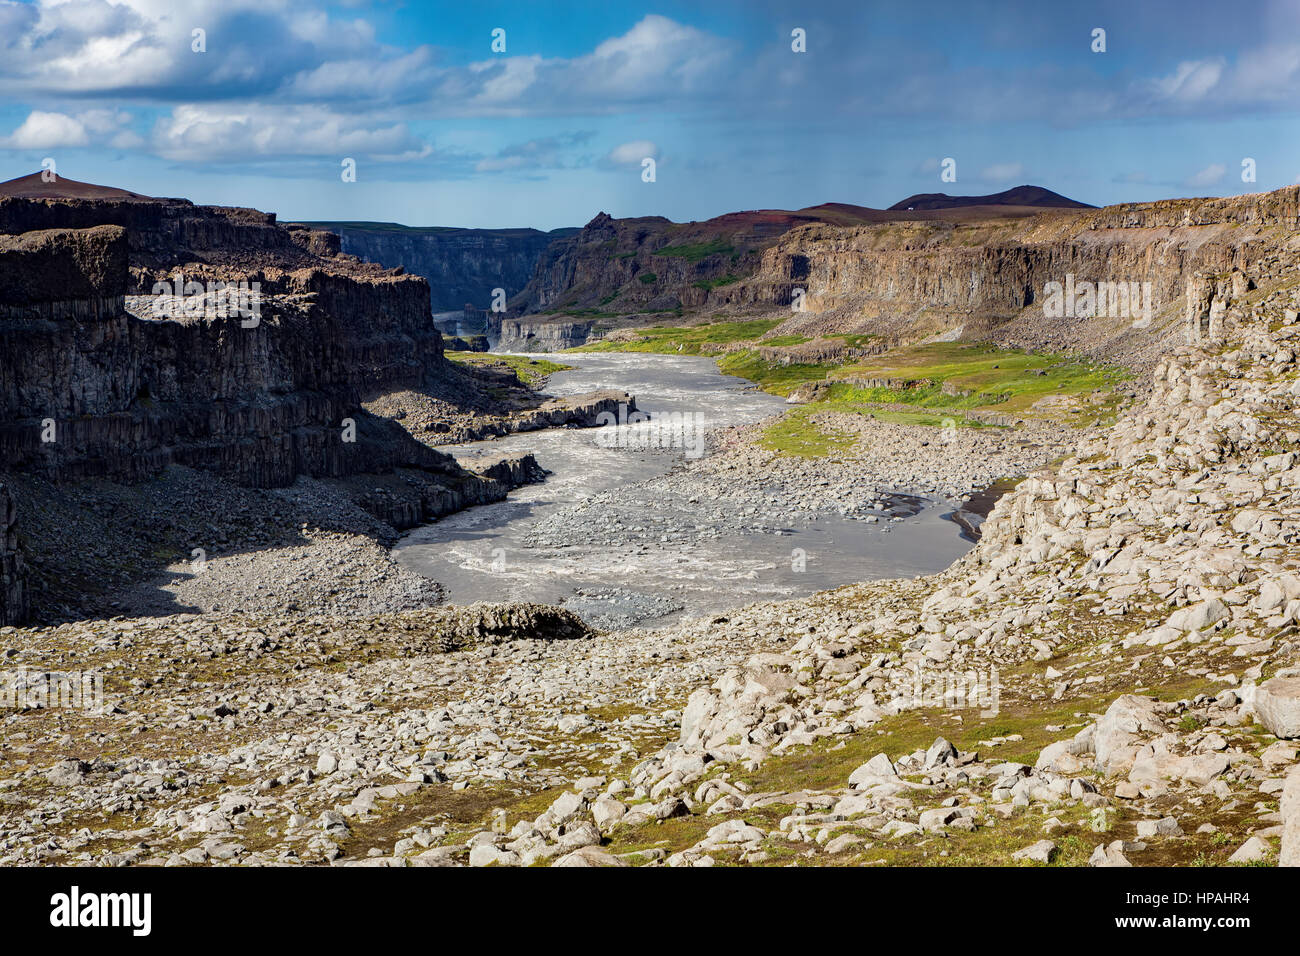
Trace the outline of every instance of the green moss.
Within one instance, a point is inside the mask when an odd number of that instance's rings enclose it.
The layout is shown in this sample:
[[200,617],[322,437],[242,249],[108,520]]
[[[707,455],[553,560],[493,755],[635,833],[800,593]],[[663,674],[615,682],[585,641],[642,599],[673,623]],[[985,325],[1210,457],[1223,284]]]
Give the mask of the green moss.
[[704,345],[755,340],[780,323],[776,320],[756,320],[736,322],[716,322],[692,326],[659,326],[636,330],[638,338],[631,341],[603,341],[579,347],[570,351],[601,351],[700,354]]
[[573,368],[571,366],[543,359],[537,359],[520,356],[491,353],[447,352],[447,358],[461,364],[473,366],[506,366],[512,369],[523,383],[531,387],[539,384],[546,376]]
[[724,239],[720,238],[705,242],[667,246],[656,251],[654,255],[664,257],[676,257],[694,263],[715,254],[732,254],[734,249],[731,243]]
[[823,457],[836,450],[850,447],[853,443],[851,438],[831,434],[824,431],[811,421],[805,407],[794,410],[766,429],[759,443],[764,447],[783,454],[804,457]]

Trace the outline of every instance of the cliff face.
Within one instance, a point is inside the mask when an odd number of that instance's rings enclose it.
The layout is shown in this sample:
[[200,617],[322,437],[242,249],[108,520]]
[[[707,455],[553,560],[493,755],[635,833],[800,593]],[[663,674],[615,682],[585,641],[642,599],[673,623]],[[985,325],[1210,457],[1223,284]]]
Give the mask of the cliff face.
[[[16,216],[19,200],[1,202],[8,226],[92,221],[102,204],[104,217],[132,224],[33,230],[0,240],[0,448],[9,469],[37,472],[57,480],[90,477],[138,480],[173,462],[206,468],[247,486],[266,487],[289,484],[297,475],[334,476],[407,464],[438,468],[448,463],[394,426],[360,411],[362,397],[388,389],[417,386],[440,368],[441,340],[429,317],[427,285],[419,278],[363,271],[309,256],[289,231],[273,226],[269,217],[235,210],[212,214],[177,203],[27,202],[29,216]],[[200,283],[213,279],[255,281],[261,288],[260,316],[155,314],[155,297],[127,295],[171,278],[176,267]],[[250,249],[261,249],[254,273],[238,269]],[[355,421],[355,431],[345,431],[344,418]]]
[[[1041,350],[1082,350],[1113,360],[1149,365],[1182,326],[1188,286],[1201,274],[1222,275],[1235,271],[1269,278],[1281,270],[1280,246],[1300,223],[1296,186],[1271,193],[1214,200],[1183,200],[1118,206],[1079,212],[1054,212],[1027,219],[960,224],[945,222],[909,222],[859,228],[809,226],[792,231],[763,253],[758,272],[732,290],[732,301],[746,306],[791,308],[798,289],[804,290],[804,308],[778,327],[777,333],[873,333],[895,341],[913,341],[931,334],[979,338]],[[1141,313],[1048,315],[1048,283],[1082,289],[1081,283],[1149,283],[1150,322]]]
[[541,316],[513,319],[488,316],[488,339],[496,350],[507,352],[553,352],[586,344],[594,323],[547,319]]
[[542,255],[526,288],[510,302],[511,311],[528,313],[576,310],[606,315],[662,311],[726,300],[725,288],[740,277],[754,272],[759,262],[755,251],[789,226],[752,221],[677,224],[661,217],[616,220],[601,212],[576,235],[553,243]]
[[763,209],[730,213],[700,222],[674,223],[659,216],[616,220],[601,212],[574,237],[556,242],[544,252],[525,291],[511,301],[511,307],[526,312],[579,311],[601,317],[680,309],[717,308],[742,303],[734,285],[758,270],[762,253],[786,234],[804,227],[869,229],[893,223],[927,223],[949,227],[958,223],[1037,217],[1047,205],[1081,205],[1037,187],[1021,187],[996,196],[950,198],[948,205],[931,203],[924,209],[877,209],[841,203],[827,203],[798,210]]
[[315,223],[307,224],[339,234],[343,252],[386,267],[399,267],[428,280],[433,311],[457,311],[469,303],[480,309],[490,307],[493,288],[504,288],[507,298],[518,295],[532,275],[539,257],[554,241],[575,234],[577,229],[559,229],[547,232],[530,229],[500,229],[414,228],[382,223]]
[[[279,226],[273,216],[251,210],[200,208],[180,200],[144,201],[29,200],[8,198],[0,201],[0,285],[0,473],[63,482],[100,478],[133,484],[155,475],[171,464],[188,466],[250,488],[282,487],[302,476],[333,478],[402,472],[403,520],[418,521],[472,504],[501,498],[508,486],[463,470],[451,457],[418,442],[393,421],[366,412],[361,403],[372,396],[435,384],[447,373],[440,336],[431,318],[427,282],[339,255],[332,234]],[[13,620],[25,613],[16,528],[21,525],[23,502],[5,493],[0,505],[0,619]],[[221,306],[218,282],[246,283],[245,311]],[[152,294],[183,275],[183,297]],[[372,513],[390,517],[379,504]]]
[[23,622],[27,613],[27,601],[24,563],[17,539],[16,509],[6,486],[0,483],[0,625],[13,625]]

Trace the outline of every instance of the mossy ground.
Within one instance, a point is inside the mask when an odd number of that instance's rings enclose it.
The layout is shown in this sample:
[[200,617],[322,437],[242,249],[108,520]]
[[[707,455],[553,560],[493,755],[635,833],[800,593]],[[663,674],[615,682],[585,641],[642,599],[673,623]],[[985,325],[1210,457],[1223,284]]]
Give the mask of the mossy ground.
[[644,352],[668,354],[702,354],[703,346],[755,340],[780,323],[776,320],[753,320],[732,322],[715,322],[693,326],[658,326],[634,330],[639,338],[631,341],[599,341],[570,350],[577,352]]
[[554,373],[571,369],[572,366],[544,359],[539,359],[518,355],[491,353],[459,352],[447,352],[447,359],[471,366],[505,366],[513,370],[523,383],[531,387],[536,387],[543,383],[546,377]]

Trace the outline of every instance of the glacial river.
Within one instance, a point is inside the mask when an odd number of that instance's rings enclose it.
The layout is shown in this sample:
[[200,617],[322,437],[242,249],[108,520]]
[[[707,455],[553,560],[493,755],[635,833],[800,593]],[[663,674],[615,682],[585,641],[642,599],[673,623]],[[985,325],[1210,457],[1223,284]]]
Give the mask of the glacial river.
[[[530,601],[565,605],[600,626],[657,625],[677,616],[714,613],[755,601],[793,597],[868,579],[915,576],[943,570],[973,545],[953,516],[960,503],[909,497],[893,498],[877,523],[833,515],[794,523],[767,534],[678,535],[686,540],[587,543],[571,534],[563,546],[536,546],[526,538],[543,520],[552,526],[592,496],[631,488],[687,464],[683,450],[645,449],[606,432],[635,424],[592,429],[551,429],[441,449],[458,455],[531,453],[551,473],[544,483],[517,488],[506,501],[462,511],[410,532],[398,543],[393,555],[402,564],[443,584],[450,603],[465,604],[481,601]],[[628,391],[653,421],[679,412],[708,427],[750,423],[781,411],[785,400],[760,391],[745,380],[721,374],[712,359],[658,355],[581,353],[560,358],[576,368],[551,376],[547,391],[568,396],[607,387]],[[687,523],[693,529],[710,527],[711,503],[702,500]],[[573,521],[590,520],[590,511],[576,514]]]

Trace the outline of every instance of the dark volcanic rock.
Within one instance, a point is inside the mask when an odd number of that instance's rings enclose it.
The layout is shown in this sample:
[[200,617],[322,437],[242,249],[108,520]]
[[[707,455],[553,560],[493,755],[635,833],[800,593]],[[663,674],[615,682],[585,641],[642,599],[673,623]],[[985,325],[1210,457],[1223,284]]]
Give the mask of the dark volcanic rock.
[[[489,477],[467,472],[451,457],[416,440],[399,424],[364,410],[363,401],[397,390],[435,387],[450,375],[424,279],[340,256],[335,235],[278,225],[274,216],[253,210],[199,207],[182,200],[0,198],[0,255],[0,473],[62,482],[101,479],[136,484],[174,465],[189,466],[249,488],[284,488],[302,476],[343,480],[359,475],[356,504],[400,528],[506,495],[513,476]],[[0,513],[7,517],[0,557],[0,619],[15,620],[24,613],[21,569],[7,495]],[[253,311],[222,310],[208,284],[243,283],[257,295]],[[184,297],[158,294],[162,282],[184,288]],[[388,477],[401,494],[374,492]]]
[[27,611],[27,597],[25,587],[25,570],[17,536],[15,507],[7,487],[0,483],[0,625],[9,625],[21,623],[25,619]]
[[508,298],[517,295],[529,280],[540,255],[557,240],[577,233],[572,227],[544,232],[533,229],[468,229],[439,227],[421,228],[388,223],[325,223],[305,224],[339,234],[343,252],[386,267],[400,267],[429,281],[432,308],[436,311],[456,311],[468,304],[487,309],[495,287],[504,289]]

